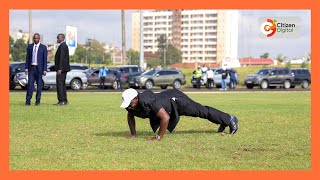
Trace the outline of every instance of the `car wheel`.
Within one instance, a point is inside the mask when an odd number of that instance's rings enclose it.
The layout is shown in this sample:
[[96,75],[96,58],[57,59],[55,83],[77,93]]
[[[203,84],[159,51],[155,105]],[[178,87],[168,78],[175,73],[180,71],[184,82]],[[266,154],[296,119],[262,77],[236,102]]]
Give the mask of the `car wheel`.
[[181,88],[181,84],[179,80],[175,80],[173,84],[173,88],[176,89],[180,89]]
[[149,81],[146,81],[145,88],[148,89],[152,89],[153,85],[153,82],[151,80],[147,80]]
[[305,89],[309,87],[309,82],[307,80],[303,80],[301,84],[301,87]]
[[193,88],[197,88],[197,85],[193,85]]
[[267,89],[268,87],[268,81],[264,80],[261,82],[260,88],[263,89]]
[[26,90],[27,90],[27,86],[21,86],[21,89]]
[[112,84],[112,88],[116,90],[118,89],[118,86],[117,81],[114,81]]
[[284,89],[289,89],[291,86],[291,82],[288,80],[287,79],[284,83],[284,87],[283,85]]
[[160,85],[161,89],[165,89],[169,86],[163,85],[165,86],[161,86]]
[[42,89],[45,90],[49,90],[50,88],[50,86],[44,84],[44,81],[43,83],[42,81],[43,85]]
[[73,79],[70,84],[72,90],[80,90],[81,88],[81,84],[82,84],[80,80],[78,79]]
[[14,90],[16,86],[13,81],[10,81],[10,90]]
[[249,89],[253,89],[254,85],[247,84],[246,87]]

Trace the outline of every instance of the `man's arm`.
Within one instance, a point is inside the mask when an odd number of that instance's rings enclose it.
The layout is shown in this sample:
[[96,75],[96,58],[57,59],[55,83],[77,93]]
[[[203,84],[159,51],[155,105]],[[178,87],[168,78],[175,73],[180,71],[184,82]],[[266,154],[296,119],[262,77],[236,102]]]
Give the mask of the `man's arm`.
[[134,115],[132,113],[128,112],[127,116],[128,124],[130,129],[131,135],[131,137],[135,137],[136,135],[135,120]]
[[168,126],[170,117],[168,113],[166,112],[164,108],[161,108],[156,115],[160,120],[160,128],[158,132],[158,136],[156,137],[149,137],[148,140],[151,141],[156,141],[156,140],[160,141],[163,137],[165,133]]
[[26,52],[26,57],[25,70],[25,74],[28,75],[28,67],[30,59],[29,58],[30,55],[29,50],[29,45],[28,45],[26,50],[27,54]]

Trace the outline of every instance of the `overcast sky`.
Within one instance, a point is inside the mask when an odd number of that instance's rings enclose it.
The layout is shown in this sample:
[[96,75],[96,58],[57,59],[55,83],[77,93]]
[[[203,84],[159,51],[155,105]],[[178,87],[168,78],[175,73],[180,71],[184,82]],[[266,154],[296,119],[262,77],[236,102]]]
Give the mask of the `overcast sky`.
[[[249,56],[258,57],[263,53],[268,52],[271,58],[275,58],[280,53],[290,58],[300,58],[311,51],[311,10],[241,10],[239,13],[239,30],[238,55],[240,58]],[[56,41],[56,35],[64,30],[65,26],[69,25],[78,27],[78,39],[79,43],[83,44],[87,38],[94,38],[107,44],[112,43],[121,48],[121,10],[32,10],[32,16],[33,19],[32,24],[33,32],[37,32],[43,35],[44,43],[52,43]],[[259,18],[299,18],[299,35],[294,38],[261,38]],[[28,30],[28,10],[10,10],[10,31],[16,31],[20,29],[27,33]],[[127,49],[131,48],[131,13],[134,11],[126,10],[126,35]]]

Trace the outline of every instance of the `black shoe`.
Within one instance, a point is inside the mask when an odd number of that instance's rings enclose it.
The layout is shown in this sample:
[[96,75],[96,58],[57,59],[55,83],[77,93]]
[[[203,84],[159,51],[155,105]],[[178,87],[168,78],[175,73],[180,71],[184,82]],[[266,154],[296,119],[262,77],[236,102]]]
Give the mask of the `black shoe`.
[[235,134],[237,132],[238,128],[238,119],[234,116],[232,114],[230,121],[231,122],[229,126],[230,128],[230,134]]
[[30,102],[25,102],[25,106],[30,106]]
[[60,106],[65,105],[67,105],[67,102],[66,102],[60,101],[62,102],[58,102],[56,105]]
[[220,127],[219,127],[217,132],[220,133],[224,131],[225,130],[225,126],[224,125],[220,125]]
[[35,106],[39,106],[40,104],[40,102],[35,102]]

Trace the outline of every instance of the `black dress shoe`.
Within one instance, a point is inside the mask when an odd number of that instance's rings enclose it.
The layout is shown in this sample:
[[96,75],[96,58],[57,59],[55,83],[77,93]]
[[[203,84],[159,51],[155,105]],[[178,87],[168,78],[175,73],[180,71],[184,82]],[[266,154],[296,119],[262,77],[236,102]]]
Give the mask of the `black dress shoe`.
[[30,102],[25,102],[25,106],[30,106]]
[[235,134],[237,132],[238,128],[238,120],[235,116],[231,116],[230,122],[231,122],[229,126],[230,128],[230,134]]
[[58,102],[57,105],[61,106],[62,105],[67,105],[67,102]]
[[40,104],[40,102],[35,102],[35,106],[39,106]]
[[224,131],[225,130],[225,126],[224,125],[220,125],[220,127],[219,127],[217,132],[220,133]]

